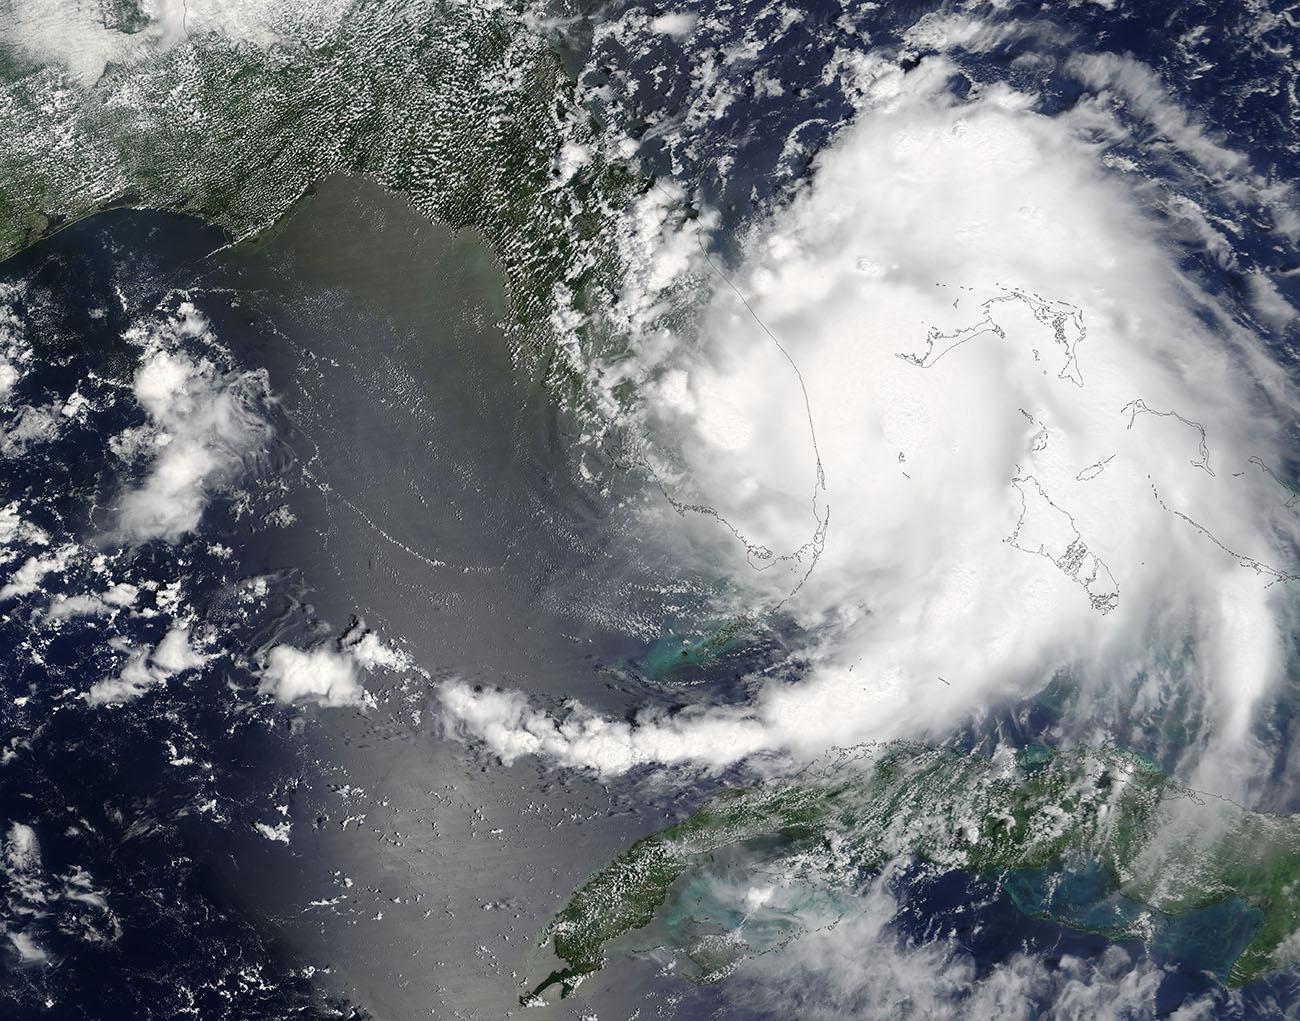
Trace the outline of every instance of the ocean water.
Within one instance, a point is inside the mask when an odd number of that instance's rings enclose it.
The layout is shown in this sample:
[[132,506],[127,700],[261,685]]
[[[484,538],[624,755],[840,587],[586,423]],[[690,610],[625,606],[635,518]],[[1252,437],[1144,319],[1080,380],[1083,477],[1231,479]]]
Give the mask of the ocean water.
[[247,332],[245,358],[267,367],[288,421],[286,440],[304,473],[298,522],[277,535],[266,562],[294,565],[310,583],[314,613],[341,628],[354,613],[394,637],[430,675],[381,693],[376,711],[316,713],[307,735],[320,779],[295,788],[289,813],[304,834],[302,887],[271,885],[260,894],[295,940],[330,962],[341,992],[382,1016],[406,1017],[459,1009],[466,1017],[497,1017],[514,1008],[533,940],[569,891],[632,838],[659,825],[664,806],[579,775],[557,776],[533,763],[503,767],[438,734],[432,685],[449,677],[625,706],[630,693],[611,684],[604,668],[641,650],[638,623],[662,613],[661,583],[670,560],[627,529],[616,506],[626,493],[602,497],[580,483],[563,414],[511,360],[501,277],[481,240],[423,221],[399,199],[360,179],[326,180],[271,236],[215,256],[211,287],[239,295],[239,313],[262,325]]
[[[91,386],[104,395],[88,420],[5,464],[0,490],[52,533],[103,547],[119,577],[175,579],[185,608],[219,639],[221,659],[120,707],[86,707],[80,694],[120,662],[95,618],[46,636],[42,606],[87,579],[55,573],[0,622],[10,649],[0,721],[11,754],[0,779],[2,820],[32,827],[51,889],[84,868],[104,912],[62,893],[63,919],[25,929],[61,967],[26,966],[3,985],[8,1017],[43,1016],[47,999],[66,1017],[173,1017],[191,1007],[205,1017],[345,1016],[501,1018],[518,1007],[519,986],[539,932],[574,886],[631,840],[693,806],[672,796],[521,763],[507,769],[442,734],[433,710],[435,685],[448,678],[523,688],[543,699],[575,693],[610,711],[638,702],[648,682],[627,668],[649,644],[671,598],[694,580],[676,571],[664,545],[632,528],[627,501],[645,498],[637,479],[599,491],[575,465],[570,427],[554,400],[512,360],[502,277],[480,239],[425,222],[395,197],[360,179],[325,180],[273,233],[229,249],[220,233],[168,213],[114,210],[68,228],[0,268],[23,293],[19,309],[36,356],[20,397],[35,403]],[[103,536],[126,474],[107,441],[142,415],[124,393],[139,354],[121,335],[186,300],[197,306],[238,370],[265,370],[271,438],[230,492],[213,494],[197,532],[176,542],[120,549]],[[256,695],[255,662],[268,645],[328,642],[361,620],[419,668],[366,681],[374,701],[366,708],[283,707]],[[9,919],[22,919],[31,877],[15,866],[6,871]],[[631,1003],[623,976],[592,985],[588,1003]],[[147,616],[110,625],[132,641],[157,642],[159,624]]]

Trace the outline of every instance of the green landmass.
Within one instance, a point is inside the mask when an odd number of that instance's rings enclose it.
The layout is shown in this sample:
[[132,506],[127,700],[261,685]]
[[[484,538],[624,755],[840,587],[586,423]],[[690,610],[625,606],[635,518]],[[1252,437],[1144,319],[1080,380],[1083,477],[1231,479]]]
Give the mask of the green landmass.
[[[1225,944],[1221,980],[1239,986],[1300,957],[1300,818],[1269,816],[1187,789],[1145,759],[1113,749],[1058,753],[1039,747],[991,756],[893,744],[797,777],[723,794],[680,823],[639,841],[578,889],[543,934],[562,965],[533,985],[521,999],[531,1003],[557,984],[563,996],[604,965],[611,944],[654,921],[683,887],[723,856],[765,876],[796,865],[802,879],[851,893],[858,876],[899,858],[914,858],[938,870],[1016,877],[1022,911],[1117,938],[1151,938],[1158,924],[1174,932],[1179,919],[1208,909],[1237,908],[1246,933],[1239,948]],[[1135,907],[1123,925],[1097,922],[1053,894],[1066,873],[1096,873],[1104,896]],[[716,955],[720,944],[743,956],[744,941],[712,939],[700,947],[671,948],[711,959],[700,967],[705,977],[726,974]]]
[[[523,3],[461,4],[445,0],[356,0],[338,24],[294,23],[290,6],[281,40],[268,48],[205,33],[159,53],[146,50],[85,86],[56,63],[38,64],[0,46],[0,261],[62,226],[108,208],[123,206],[184,211],[225,229],[233,239],[245,238],[274,223],[318,180],[341,171],[363,174],[406,196],[421,213],[455,227],[473,226],[486,237],[504,268],[511,294],[516,341],[538,360],[541,378],[576,383],[576,369],[557,340],[556,311],[611,307],[617,288],[618,252],[611,226],[629,201],[650,185],[621,160],[609,158],[598,126],[581,104],[559,56],[527,23]],[[125,33],[142,28],[135,3],[111,0],[104,6],[105,23]],[[587,329],[593,343],[611,340],[617,331]],[[575,171],[564,170],[564,152],[581,154]]]
[[142,31],[149,25],[149,17],[141,10],[138,0],[99,0],[101,19],[105,28],[127,34],[134,34]]

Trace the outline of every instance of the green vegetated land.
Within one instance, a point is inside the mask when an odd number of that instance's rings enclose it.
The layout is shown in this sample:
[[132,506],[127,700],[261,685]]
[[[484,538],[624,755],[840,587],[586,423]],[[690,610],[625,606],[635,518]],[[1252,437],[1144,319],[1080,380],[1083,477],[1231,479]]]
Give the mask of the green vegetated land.
[[[606,159],[597,125],[579,102],[558,54],[526,24],[523,4],[460,4],[444,0],[356,0],[338,23],[287,24],[278,43],[268,48],[208,33],[108,69],[93,85],[77,81],[56,63],[41,64],[0,46],[0,260],[62,225],[115,205],[171,209],[199,216],[241,239],[273,223],[318,180],[341,171],[363,174],[404,195],[424,214],[455,227],[472,226],[482,232],[501,261],[510,287],[515,323],[554,376],[573,372],[553,348],[552,313],[558,308],[608,306],[615,287],[617,248],[610,240],[611,224],[630,199],[647,186],[623,161]],[[128,2],[106,24],[128,35],[141,29]],[[566,150],[576,171],[563,168]]]
[[[1252,813],[1229,801],[1192,792],[1137,756],[1115,750],[1057,753],[1041,748],[990,757],[931,748],[892,745],[799,777],[722,794],[683,822],[639,841],[578,889],[544,934],[563,966],[541,979],[523,998],[527,1003],[558,984],[564,994],[602,966],[612,942],[654,921],[671,903],[676,888],[722,854],[736,855],[769,875],[796,861],[801,878],[852,889],[857,877],[902,856],[918,859],[936,869],[1015,877],[1021,910],[1112,937],[1155,939],[1176,951],[1180,920],[1196,917],[1218,927],[1223,905],[1235,910],[1244,936],[1236,947],[1222,937],[1221,980],[1236,986],[1300,957],[1300,819]],[[1083,909],[1062,892],[1062,876],[1091,873],[1101,880],[1093,897],[1113,901],[1109,914]],[[715,939],[699,969],[704,976],[720,975]],[[732,940],[736,954],[744,955],[744,940]]]

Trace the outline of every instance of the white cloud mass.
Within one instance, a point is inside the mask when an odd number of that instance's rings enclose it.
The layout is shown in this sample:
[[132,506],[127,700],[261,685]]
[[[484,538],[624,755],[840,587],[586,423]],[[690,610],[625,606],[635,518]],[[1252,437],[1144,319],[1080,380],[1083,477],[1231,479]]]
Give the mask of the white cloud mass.
[[191,643],[189,626],[173,625],[155,646],[129,650],[127,661],[117,676],[102,680],[93,685],[86,695],[86,701],[92,706],[121,704],[138,698],[154,687],[181,673],[204,666],[211,657],[196,650]]
[[11,574],[9,579],[0,589],[0,601],[32,593],[38,589],[41,583],[47,575],[65,570],[78,551],[76,544],[66,544],[46,555],[30,556]]
[[[119,500],[119,530],[126,539],[143,542],[157,537],[172,542],[197,527],[211,491],[229,483],[247,458],[259,451],[270,431],[257,406],[267,393],[264,373],[225,371],[212,359],[220,354],[208,323],[194,305],[184,301],[174,316],[137,325],[126,336],[142,349],[142,360],[134,376],[133,395],[150,416],[152,459],[143,482]],[[118,447],[132,452],[144,445],[135,433]],[[214,357],[191,354],[184,345],[204,345]]]
[[139,593],[138,586],[125,582],[115,584],[102,594],[56,595],[45,615],[47,620],[58,620],[76,617],[104,616],[131,605],[135,602]]
[[308,650],[286,645],[275,645],[266,652],[259,690],[284,703],[306,701],[329,707],[370,705],[373,701],[360,682],[359,672],[395,672],[416,671],[427,677],[427,672],[417,667],[408,654],[386,643],[358,619],[336,642],[324,642]]
[[259,691],[272,695],[281,702],[311,701],[320,705],[333,707],[363,704],[364,691],[358,678],[357,664],[353,658],[326,644],[307,650],[285,645],[272,647],[266,654],[266,664],[262,671]]
[[[892,925],[903,906],[891,885],[889,869],[863,890],[856,904],[845,915],[811,913],[800,920],[809,931],[784,947],[743,963],[725,989],[736,1006],[758,1008],[765,1014],[819,1021],[834,1019],[924,1019],[994,1018],[1023,1021],[1033,1018],[1068,1019],[1139,1019],[1163,1016],[1157,994],[1167,973],[1148,959],[1135,960],[1123,949],[1114,945],[1093,959],[1064,954],[1050,963],[1035,955],[1017,952],[982,974],[960,939],[938,938],[925,942],[907,938]],[[1185,1021],[1214,1016],[1215,999],[1208,996],[1185,1003],[1174,1016]]]
[[[665,332],[643,338],[640,355],[604,377],[609,387],[631,378],[644,396],[639,422],[656,472],[682,502],[709,506],[745,540],[738,545],[713,515],[659,511],[658,525],[678,529],[696,559],[719,566],[743,594],[737,609],[761,617],[779,604],[803,630],[799,678],[768,680],[751,705],[621,721],[575,707],[562,719],[542,713],[519,695],[446,685],[441,695],[451,723],[507,759],[531,753],[609,773],[656,762],[723,767],[758,753],[812,757],[832,746],[883,738],[936,735],[997,699],[1028,696],[1065,669],[1088,691],[1160,682],[1168,668],[1151,650],[1196,648],[1184,683],[1206,722],[1208,736],[1189,750],[1186,772],[1221,789],[1237,790],[1258,764],[1252,728],[1282,672],[1297,524],[1287,493],[1266,470],[1282,465],[1281,421],[1295,412],[1287,382],[1243,324],[1181,272],[1157,222],[1142,208],[1155,189],[1109,168],[1096,141],[1099,107],[1048,117],[1030,110],[1030,98],[998,85],[960,101],[945,88],[952,67],[933,57],[908,74],[878,70],[857,120],[817,162],[810,186],[752,237],[734,283],[755,314],[720,284],[691,343]],[[1184,147],[1235,172],[1240,163],[1196,143],[1194,124],[1170,121]],[[664,243],[675,265],[684,251],[679,234]]]

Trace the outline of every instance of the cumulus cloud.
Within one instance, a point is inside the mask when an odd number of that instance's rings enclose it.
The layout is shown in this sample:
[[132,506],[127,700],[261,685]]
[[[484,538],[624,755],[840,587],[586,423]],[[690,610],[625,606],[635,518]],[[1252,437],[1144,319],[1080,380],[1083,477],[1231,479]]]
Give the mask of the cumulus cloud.
[[[800,919],[808,932],[783,948],[743,963],[725,990],[736,1005],[759,1007],[765,1013],[817,1021],[849,1017],[867,1019],[1029,1018],[1156,1018],[1169,1008],[1156,998],[1167,972],[1148,960],[1133,960],[1125,950],[1113,946],[1091,961],[1065,953],[1052,962],[1019,952],[983,973],[958,940],[909,941],[895,926],[902,907],[886,873],[863,891],[857,902],[844,915],[823,913]],[[1182,1005],[1176,1016],[1187,1019],[1212,1016],[1216,1002],[1208,996]]]
[[356,661],[350,656],[326,644],[307,650],[285,645],[274,646],[266,653],[266,664],[262,670],[259,690],[285,703],[309,701],[325,706],[361,705],[365,694],[359,680]]
[[[45,914],[50,895],[41,876],[42,858],[38,838],[32,826],[14,821],[9,828],[4,845],[4,875],[10,889],[9,902],[11,909],[18,908],[13,913],[39,916]],[[27,931],[6,926],[6,935],[11,945],[24,963],[40,963],[48,960],[48,954]]]
[[37,590],[46,576],[66,569],[80,548],[75,544],[66,544],[48,554],[29,556],[11,575],[9,579],[0,589],[0,602],[12,598],[29,594]]
[[5,404],[17,384],[25,374],[33,356],[30,346],[26,339],[23,321],[14,309],[14,302],[22,293],[21,288],[12,284],[0,284],[0,407]]
[[51,875],[43,859],[39,840],[33,826],[16,821],[10,824],[3,847],[4,854],[0,875],[7,889],[4,902],[0,904],[0,927],[23,963],[34,964],[49,961],[51,956],[41,944],[43,935],[57,933],[63,940],[72,935],[100,945],[117,940],[121,934],[121,924],[111,909],[103,892],[97,889],[92,877],[85,869],[75,866],[65,873]]
[[[633,381],[644,399],[637,413],[648,459],[677,500],[650,523],[677,532],[695,560],[719,566],[741,594],[739,610],[761,618],[778,606],[800,627],[797,680],[770,680],[748,707],[643,717],[631,725],[575,709],[562,718],[543,714],[516,695],[448,685],[442,695],[450,721],[506,757],[532,753],[613,773],[643,762],[688,762],[718,768],[760,752],[811,758],[830,746],[898,736],[935,736],[994,700],[1029,695],[1065,669],[1087,690],[1111,691],[1168,673],[1169,650],[1196,650],[1181,680],[1211,735],[1190,751],[1186,768],[1200,782],[1235,791],[1258,764],[1253,728],[1283,670],[1297,522],[1271,469],[1283,464],[1282,423],[1295,409],[1283,375],[1233,316],[1179,269],[1153,219],[1143,212],[1141,187],[1108,168],[1094,139],[1098,108],[1051,118],[1033,112],[1030,97],[996,86],[959,101],[946,87],[952,67],[933,57],[908,74],[880,72],[855,124],[819,159],[811,185],[754,236],[731,287],[720,282],[693,338],[651,334],[606,382]],[[1240,176],[1241,163],[1200,144],[1185,123],[1180,145]],[[680,238],[669,245],[668,267],[676,274],[689,255]],[[655,278],[647,256],[632,267],[639,281]]]
[[649,26],[651,31],[668,35],[678,38],[687,37],[694,29],[698,20],[698,16],[692,12],[668,12],[651,19]]
[[336,641],[323,643],[306,650],[286,645],[273,646],[266,654],[259,690],[285,703],[308,701],[324,706],[367,705],[372,700],[360,682],[359,672],[400,672],[414,670],[427,676],[426,672],[417,667],[408,654],[387,644],[358,620]]
[[23,519],[20,512],[20,503],[14,501],[0,509],[0,545],[8,545],[18,542],[27,542],[37,545],[48,545],[49,537],[42,529]]
[[190,643],[189,627],[173,626],[154,648],[150,661],[154,670],[168,677],[186,670],[200,668],[209,658],[193,649]]
[[169,50],[190,40],[215,33],[231,40],[269,46],[279,42],[291,27],[335,22],[351,0],[298,0],[292,3],[269,3],[264,0],[128,0],[118,3],[86,3],[81,0],[13,0],[6,11],[5,42],[31,59],[61,64],[81,85],[93,85],[109,63],[130,64]]
[[19,875],[30,875],[41,867],[42,861],[39,841],[33,828],[25,823],[13,822],[10,827],[5,846],[5,856],[8,869]]
[[129,583],[117,583],[101,594],[57,595],[46,612],[46,619],[52,621],[75,617],[106,616],[133,604],[140,593],[138,587]]
[[346,652],[364,669],[372,671],[376,670],[403,671],[416,669],[414,662],[407,653],[384,642],[375,631],[368,630],[363,621],[358,621],[340,638],[340,647]]
[[[197,527],[210,494],[231,481],[242,464],[263,446],[270,429],[257,408],[266,395],[266,382],[262,373],[224,371],[213,359],[219,355],[208,322],[190,302],[184,302],[173,317],[138,325],[126,335],[144,351],[132,385],[135,397],[148,414],[152,429],[147,438],[138,433],[118,447],[129,453],[151,447],[151,463],[140,486],[122,496],[118,507],[119,530],[126,539],[143,542],[157,537],[172,542]],[[187,347],[204,346],[212,354],[191,354]]]
[[603,717],[577,702],[570,703],[563,715],[553,715],[531,706],[524,693],[472,687],[455,681],[440,685],[439,694],[445,717],[454,733],[465,733],[483,741],[507,764],[527,755],[540,755],[563,766],[595,769],[613,775],[646,763],[718,765],[728,764],[774,748],[772,738],[761,721],[745,710],[688,711],[673,717],[644,712],[635,723]]
[[[20,409],[0,433],[0,453],[9,458],[22,456],[31,447],[48,442],[57,437],[62,423],[62,405],[57,403],[40,406],[27,406]],[[0,368],[0,386],[6,374]]]
[[99,681],[91,687],[86,696],[86,701],[92,706],[124,703],[140,697],[152,688],[185,671],[202,668],[211,657],[195,649],[191,643],[189,626],[173,625],[155,646],[130,650],[125,664],[117,676]]
[[273,825],[260,822],[252,824],[255,831],[269,841],[289,844],[291,840],[292,820],[285,819]]

